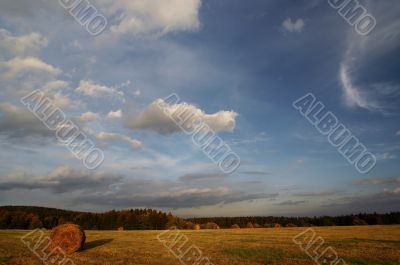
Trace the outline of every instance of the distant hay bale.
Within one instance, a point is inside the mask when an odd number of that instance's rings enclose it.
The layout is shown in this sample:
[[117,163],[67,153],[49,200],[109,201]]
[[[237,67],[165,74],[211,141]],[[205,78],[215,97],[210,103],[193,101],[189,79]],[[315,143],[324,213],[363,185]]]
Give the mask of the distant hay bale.
[[118,231],[124,231],[124,227],[120,227],[119,226]]
[[201,228],[199,224],[195,224],[194,226],[193,224],[193,230],[201,230]]
[[246,228],[254,228],[253,224],[250,222],[248,222],[246,226]]
[[279,223],[275,223],[274,226],[274,228],[281,228],[281,225]]
[[240,226],[238,224],[234,224],[229,228],[234,229],[240,229]]
[[50,237],[51,242],[49,247],[50,251],[58,252],[62,251],[67,254],[71,254],[79,250],[83,247],[86,238],[85,234],[83,230],[80,226],[72,224],[65,224],[55,227],[52,231]]
[[255,228],[262,228],[262,226],[257,223],[254,223],[253,226]]
[[208,223],[204,225],[204,229],[210,229],[217,230],[221,228],[219,227],[218,224],[212,222],[208,222]]

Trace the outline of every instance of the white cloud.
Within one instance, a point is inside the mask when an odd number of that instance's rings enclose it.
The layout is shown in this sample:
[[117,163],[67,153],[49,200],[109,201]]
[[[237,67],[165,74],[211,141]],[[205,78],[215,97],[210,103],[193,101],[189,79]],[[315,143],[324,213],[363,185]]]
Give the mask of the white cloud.
[[134,139],[131,139],[130,137],[114,133],[106,132],[101,132],[96,135],[96,136],[99,140],[108,141],[120,141],[125,142],[131,145],[131,147],[135,149],[139,149],[143,148],[143,144],[139,141]]
[[340,79],[342,86],[346,105],[350,107],[354,107],[356,106],[372,110],[376,109],[377,107],[376,103],[373,102],[366,99],[365,95],[362,95],[359,89],[360,88],[355,87],[352,82],[351,77],[348,72],[348,68],[345,64],[341,64],[340,71],[339,76],[340,74]]
[[[344,103],[349,107],[357,107],[385,114],[397,113],[398,109],[398,105],[396,99],[400,98],[400,87],[398,83],[388,82],[382,82],[381,76],[376,76],[374,72],[369,70],[376,68],[369,66],[375,66],[383,58],[394,56],[399,47],[400,35],[396,33],[400,25],[400,21],[398,18],[399,6],[393,5],[394,1],[388,1],[384,3],[377,3],[369,1],[369,12],[380,18],[379,26],[374,29],[372,34],[365,36],[360,36],[353,28],[349,28],[347,48],[344,53],[339,72],[339,79],[340,80]],[[386,72],[391,72],[393,66],[389,63],[386,67]]]
[[111,111],[107,114],[107,118],[110,119],[117,119],[122,117],[122,111],[120,110],[116,110],[118,111]]
[[386,152],[384,153],[379,153],[375,154],[376,159],[379,160],[385,160],[396,159],[397,157],[397,156]]
[[83,113],[80,117],[80,120],[83,122],[93,121],[97,119],[98,118],[98,114],[93,112],[89,112],[91,111]]
[[38,58],[34,57],[28,57],[24,58],[20,57],[16,57],[11,60],[0,62],[0,70],[3,70],[2,78],[7,80],[15,78],[18,75],[25,72],[34,73],[47,73],[54,76],[60,74],[61,70],[51,65],[44,62]]
[[104,0],[98,0],[99,4],[102,6],[106,13],[107,17],[117,17],[111,22],[110,31],[115,34],[119,35],[126,34],[146,34],[150,33],[163,34],[175,31],[181,31],[194,30],[199,28],[200,24],[198,16],[201,4],[201,0],[171,0],[167,1],[163,0],[116,0],[112,1]]
[[0,49],[5,49],[12,53],[13,55],[18,56],[31,55],[37,53],[42,47],[46,47],[48,44],[48,40],[40,34],[35,32],[30,33],[26,35],[18,36],[13,36],[9,31],[0,28]]
[[395,135],[400,136],[400,130],[395,133],[397,134]]
[[103,97],[112,97],[124,101],[124,92],[120,91],[113,87],[109,87],[104,85],[96,84],[94,81],[90,80],[81,80],[78,88],[75,89],[75,91],[91,97],[96,97],[94,98]]
[[141,95],[141,91],[137,89],[137,91],[136,89],[133,93],[134,96],[140,96]]
[[302,32],[303,29],[305,25],[305,23],[303,19],[297,19],[296,21],[292,21],[292,19],[291,18],[287,18],[287,19],[283,21],[282,25],[285,30],[291,32],[298,32],[298,33]]
[[[178,109],[181,112],[193,114],[191,120],[193,121],[199,119],[208,125],[213,130],[216,132],[220,132],[224,131],[231,132],[235,129],[237,113],[233,111],[222,111],[212,114],[207,114],[202,110],[193,105],[185,103],[176,104],[172,105],[165,102],[161,99],[158,99],[145,108],[145,110],[136,117],[127,117],[125,114],[125,127],[133,129],[150,129],[162,134],[169,134],[181,131],[171,118],[165,114],[163,110],[172,115],[176,114]],[[184,126],[191,130],[196,125],[192,122],[185,122]],[[162,109],[158,106],[162,106]]]

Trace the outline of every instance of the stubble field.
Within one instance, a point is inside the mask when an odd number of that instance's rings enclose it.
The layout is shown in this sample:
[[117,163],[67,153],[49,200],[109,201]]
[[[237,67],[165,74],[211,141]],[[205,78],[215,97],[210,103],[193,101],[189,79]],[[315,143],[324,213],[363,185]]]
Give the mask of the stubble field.
[[[310,257],[295,244],[292,239],[307,228],[282,228],[278,229],[203,230],[197,231],[179,231],[179,235],[183,236],[189,240],[185,246],[194,246],[201,250],[204,258],[208,258],[215,265],[255,264],[304,265],[314,264]],[[172,252],[178,253],[177,247],[170,250],[157,238],[162,231],[86,231],[87,240],[83,250],[68,256],[76,265],[83,264],[111,264],[115,265],[138,264],[167,265],[182,264]],[[329,227],[319,227],[313,228],[317,237],[323,238],[324,242],[320,250],[332,247],[347,264],[380,265],[400,265],[400,225],[392,226]],[[43,264],[40,260],[20,239],[30,231],[19,230],[0,230],[0,264]],[[163,234],[160,239],[171,239],[168,234]],[[193,263],[186,262],[185,265],[190,265]]]

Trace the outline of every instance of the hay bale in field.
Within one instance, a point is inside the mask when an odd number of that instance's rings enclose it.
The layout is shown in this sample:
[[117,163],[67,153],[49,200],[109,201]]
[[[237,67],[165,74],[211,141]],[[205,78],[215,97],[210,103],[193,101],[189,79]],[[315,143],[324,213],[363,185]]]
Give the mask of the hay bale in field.
[[124,227],[120,227],[119,226],[118,231],[124,231]]
[[254,228],[253,224],[250,222],[248,222],[246,226],[246,228]]
[[199,224],[195,224],[193,227],[193,230],[201,230],[201,228]]
[[203,226],[204,228],[202,229],[213,229],[217,230],[221,228],[218,226],[218,224],[211,222],[209,222]]
[[234,224],[229,228],[234,229],[240,229],[240,226],[238,224]]
[[61,252],[68,254],[74,253],[82,248],[85,242],[86,237],[84,231],[80,226],[72,224],[65,224],[56,227],[51,231],[50,240],[51,240],[49,249],[50,251]]
[[279,223],[275,223],[274,226],[274,228],[281,228],[281,225]]

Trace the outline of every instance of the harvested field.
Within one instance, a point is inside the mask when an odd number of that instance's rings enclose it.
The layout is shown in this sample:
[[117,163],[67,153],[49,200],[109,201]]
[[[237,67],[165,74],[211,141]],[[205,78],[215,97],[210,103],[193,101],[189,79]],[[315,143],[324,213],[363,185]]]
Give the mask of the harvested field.
[[[239,229],[203,230],[196,231],[188,230],[179,232],[188,237],[190,243],[196,246],[216,265],[233,264],[269,264],[290,265],[294,264],[303,265],[313,264],[309,258],[291,239],[307,228],[284,228],[272,229]],[[177,259],[157,238],[161,231],[86,231],[87,241],[83,250],[67,256],[77,264],[150,264],[154,265],[161,264],[171,265],[180,264]],[[331,247],[336,250],[339,256],[345,260],[347,264],[374,265],[399,265],[400,255],[400,226],[370,226],[348,227],[320,227],[314,228],[317,235],[323,238],[325,242],[324,247]],[[28,249],[19,239],[28,232],[20,230],[0,230],[0,261],[6,264],[42,264]]]

